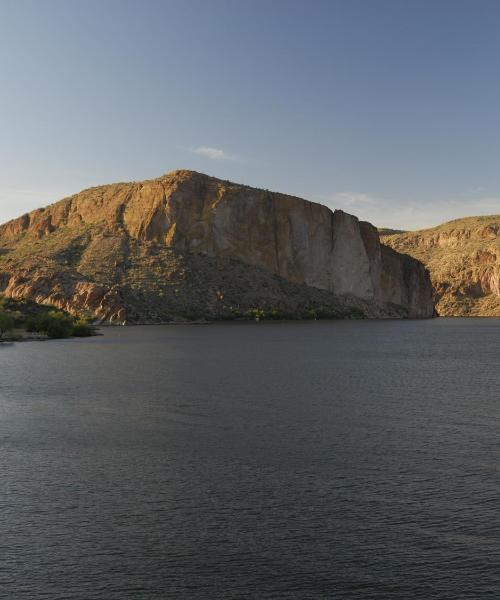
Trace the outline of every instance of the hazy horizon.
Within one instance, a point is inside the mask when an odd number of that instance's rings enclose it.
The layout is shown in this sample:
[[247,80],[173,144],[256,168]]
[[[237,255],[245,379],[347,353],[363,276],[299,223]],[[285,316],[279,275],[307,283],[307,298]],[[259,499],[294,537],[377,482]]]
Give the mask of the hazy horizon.
[[3,83],[0,98],[0,223],[92,186],[119,181],[148,179],[178,168],[187,168],[248,185],[288,193],[349,212],[377,226],[413,230],[468,216],[500,213],[500,175],[497,164],[500,127],[498,115],[499,78],[497,64],[500,42],[496,32],[500,5],[493,1],[400,2],[389,0],[370,3],[359,1],[261,2],[153,0],[145,5],[128,0],[80,3],[60,0],[11,2],[0,0],[0,71]]

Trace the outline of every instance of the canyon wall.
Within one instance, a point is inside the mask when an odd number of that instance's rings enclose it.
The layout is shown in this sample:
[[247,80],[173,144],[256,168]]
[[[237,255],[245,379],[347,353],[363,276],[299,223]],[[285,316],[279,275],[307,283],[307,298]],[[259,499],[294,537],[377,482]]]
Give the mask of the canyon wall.
[[383,242],[399,252],[403,252],[416,258],[426,265],[430,272],[433,285],[434,300],[439,314],[449,316],[500,316],[500,214],[491,216],[471,217],[449,222],[434,228],[412,232],[401,232],[382,236]]
[[[411,317],[430,317],[433,313],[432,292],[428,274],[421,263],[381,245],[376,228],[346,213],[295,197],[236,184],[189,171],[176,171],[159,178],[143,182],[116,184],[91,188],[46,208],[34,211],[0,227],[0,286],[9,294],[30,295],[21,285],[31,286],[35,277],[48,277],[47,271],[57,278],[72,279],[75,290],[98,284],[106,295],[114,288],[117,296],[131,272],[147,269],[147,263],[162,253],[166,262],[206,257],[211,266],[218,259],[223,265],[235,261],[279,278],[293,285],[322,290],[338,297],[356,298],[372,307],[372,316],[394,313]],[[157,276],[168,277],[164,263]],[[179,271],[169,267],[171,275]],[[106,256],[106,264],[99,263]]]

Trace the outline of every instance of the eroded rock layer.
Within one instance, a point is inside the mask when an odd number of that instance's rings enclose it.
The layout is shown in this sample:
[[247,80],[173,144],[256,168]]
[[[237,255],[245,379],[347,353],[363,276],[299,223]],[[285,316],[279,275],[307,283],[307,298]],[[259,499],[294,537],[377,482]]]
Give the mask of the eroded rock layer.
[[451,316],[500,316],[500,215],[492,216],[472,217],[449,222],[435,228],[413,232],[400,232],[395,234],[382,236],[383,243],[388,245],[397,251],[406,253],[418,259],[428,267],[432,279],[436,308],[439,314]]
[[302,199],[236,184],[189,171],[175,171],[157,179],[142,182],[122,183],[92,188],[9,222],[0,227],[0,292],[13,296],[33,298],[40,302],[50,302],[73,312],[88,311],[105,320],[120,322],[158,322],[190,314],[212,318],[237,316],[258,308],[291,314],[295,311],[348,311],[350,305],[368,316],[395,316],[428,317],[433,314],[430,280],[422,264],[381,245],[375,228],[351,215]]

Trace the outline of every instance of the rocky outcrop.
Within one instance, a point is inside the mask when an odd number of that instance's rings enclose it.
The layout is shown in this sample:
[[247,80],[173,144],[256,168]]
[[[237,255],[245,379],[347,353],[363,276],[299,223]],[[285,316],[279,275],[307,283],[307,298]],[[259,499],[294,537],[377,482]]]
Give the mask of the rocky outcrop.
[[[313,297],[324,306],[334,298],[338,306],[354,305],[370,316],[392,316],[429,317],[433,312],[430,282],[424,267],[417,261],[381,246],[377,230],[368,223],[360,223],[356,217],[299,198],[235,184],[189,171],[177,171],[154,180],[91,188],[44,209],[34,211],[0,227],[0,288],[7,294],[49,301],[73,311],[85,309],[108,321],[148,321],[153,313],[164,319],[182,309],[182,302],[175,302],[175,296],[189,306],[195,287],[202,285],[205,291],[217,287],[227,289],[210,291],[226,298],[231,282],[222,283],[219,272],[232,273],[241,284],[229,294],[232,305],[242,305],[240,299],[245,296],[245,273],[255,287],[248,302],[260,305],[293,307],[283,295],[283,288],[304,308]],[[199,306],[199,312],[215,316],[208,300]],[[141,315],[141,292],[145,311]]]
[[451,316],[500,316],[500,215],[495,216],[474,217],[453,221],[431,229],[382,236],[383,243],[388,245],[397,251],[406,253],[418,259],[428,267],[432,279],[436,308],[439,314]]

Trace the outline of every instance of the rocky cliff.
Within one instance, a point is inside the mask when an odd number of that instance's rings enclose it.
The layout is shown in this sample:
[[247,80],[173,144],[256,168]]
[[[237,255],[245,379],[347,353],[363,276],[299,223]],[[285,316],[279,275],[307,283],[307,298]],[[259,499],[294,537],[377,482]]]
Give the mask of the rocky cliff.
[[395,316],[428,317],[433,315],[430,280],[424,267],[418,261],[380,245],[377,229],[353,216],[298,198],[236,184],[189,171],[175,171],[159,178],[142,182],[122,183],[92,188],[9,222],[0,227],[0,292],[13,297],[25,297],[54,304],[72,312],[90,312],[102,319],[115,322],[157,322],[179,317],[225,318],[242,315],[256,309],[279,314],[346,315],[352,307],[368,316]]
[[439,314],[453,316],[500,316],[500,215],[494,216],[473,217],[452,221],[431,229],[380,236],[383,242],[399,252],[405,252],[423,262],[430,271],[433,284],[436,307]]

